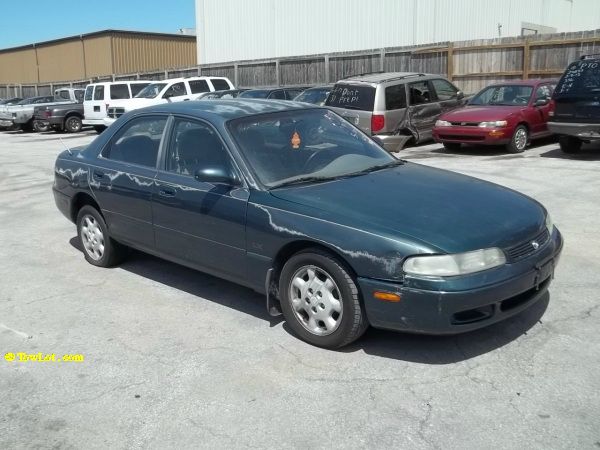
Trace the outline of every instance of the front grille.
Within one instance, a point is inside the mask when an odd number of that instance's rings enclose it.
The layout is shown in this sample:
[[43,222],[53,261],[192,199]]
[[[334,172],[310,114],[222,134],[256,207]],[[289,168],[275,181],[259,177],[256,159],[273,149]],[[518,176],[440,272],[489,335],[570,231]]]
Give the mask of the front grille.
[[462,126],[473,127],[477,127],[479,126],[479,122],[452,122],[450,123],[454,126]]
[[[533,238],[527,241],[507,249],[506,248],[506,252],[511,260],[515,261],[523,258],[532,254],[538,250],[546,244],[549,240],[550,235],[548,230],[544,228],[545,229]],[[538,247],[535,246],[534,242],[538,244]]]

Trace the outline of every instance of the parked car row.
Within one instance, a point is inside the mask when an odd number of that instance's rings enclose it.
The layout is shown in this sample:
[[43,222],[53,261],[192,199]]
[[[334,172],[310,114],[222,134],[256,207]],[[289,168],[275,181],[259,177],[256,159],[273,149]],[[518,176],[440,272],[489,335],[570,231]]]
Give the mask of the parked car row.
[[93,83],[82,89],[62,89],[55,91],[54,97],[42,96],[23,100],[18,98],[0,101],[0,126],[42,131],[50,128],[70,132],[80,131],[83,126],[93,126],[99,133],[125,113],[145,106],[182,101],[199,101],[233,98],[249,98],[271,100],[290,100],[328,107],[371,136],[376,136],[381,145],[390,152],[400,151],[407,143],[418,143],[433,139],[452,152],[464,145],[502,145],[511,153],[522,153],[532,140],[558,134],[562,151],[575,153],[585,141],[600,140],[600,59],[592,55],[570,64],[561,80],[545,79],[503,82],[488,86],[469,99],[457,86],[442,76],[422,73],[372,73],[349,77],[330,85],[308,87],[279,87],[248,89],[236,89],[228,78],[204,76],[154,81],[143,80]]

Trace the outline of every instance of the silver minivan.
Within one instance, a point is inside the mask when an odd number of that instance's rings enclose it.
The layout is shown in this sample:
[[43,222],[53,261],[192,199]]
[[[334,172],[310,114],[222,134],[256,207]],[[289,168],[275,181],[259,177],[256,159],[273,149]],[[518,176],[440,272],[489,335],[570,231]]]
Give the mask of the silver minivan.
[[382,142],[385,149],[391,152],[398,152],[410,141],[417,143],[432,139],[432,130],[437,119],[441,114],[464,105],[466,101],[462,92],[444,77],[431,74],[395,72],[358,75],[337,81],[326,100],[325,105],[370,135],[376,136]]

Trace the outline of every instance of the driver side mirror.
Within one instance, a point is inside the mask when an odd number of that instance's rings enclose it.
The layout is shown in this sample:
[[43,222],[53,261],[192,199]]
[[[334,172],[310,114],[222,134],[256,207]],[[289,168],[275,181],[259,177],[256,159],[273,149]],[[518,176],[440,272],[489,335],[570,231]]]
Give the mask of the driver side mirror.
[[223,184],[232,186],[236,186],[240,184],[239,180],[238,180],[231,176],[225,168],[221,167],[205,167],[195,171],[194,176],[195,179],[200,182],[204,182],[214,184]]
[[534,106],[538,107],[540,106],[544,106],[548,104],[549,103],[549,99],[546,97],[547,98],[538,99],[535,101]]
[[464,92],[459,90],[458,92],[457,90],[456,97],[459,101],[460,100],[464,99],[465,95],[464,96]]

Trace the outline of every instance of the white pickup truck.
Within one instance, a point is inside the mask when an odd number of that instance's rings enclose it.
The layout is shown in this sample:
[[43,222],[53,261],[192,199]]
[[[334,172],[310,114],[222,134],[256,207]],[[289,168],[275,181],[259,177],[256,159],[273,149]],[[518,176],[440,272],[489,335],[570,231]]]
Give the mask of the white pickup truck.
[[104,120],[104,124],[108,126],[125,113],[140,108],[163,103],[182,101],[189,101],[198,94],[205,92],[211,92],[219,90],[224,90],[235,89],[234,86],[228,78],[222,77],[214,77],[203,76],[199,77],[180,78],[163,80],[154,82],[146,87],[133,98],[120,100],[111,101],[107,108],[108,116]]
[[4,107],[0,110],[0,126],[11,128],[20,128],[26,131],[34,131],[34,107],[77,102],[83,100],[84,89],[78,88],[65,88],[55,90],[54,96],[44,96],[32,97],[22,101],[17,104]]

